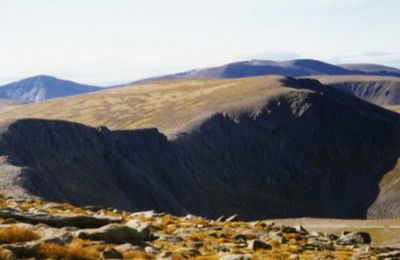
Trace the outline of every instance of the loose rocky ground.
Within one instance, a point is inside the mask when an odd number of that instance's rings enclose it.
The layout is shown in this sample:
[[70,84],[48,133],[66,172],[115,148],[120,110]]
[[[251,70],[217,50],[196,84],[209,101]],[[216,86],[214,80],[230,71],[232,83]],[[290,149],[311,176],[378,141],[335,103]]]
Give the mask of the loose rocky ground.
[[222,259],[226,260],[253,259],[343,259],[354,258],[377,259],[395,259],[400,256],[400,249],[372,245],[371,236],[366,232],[344,232],[339,235],[308,231],[302,226],[293,227],[284,225],[279,225],[267,220],[248,222],[239,221],[236,216],[212,220],[192,215],[180,217],[152,211],[132,213],[93,206],[80,208],[67,204],[46,202],[38,199],[17,199],[1,196],[0,201],[0,259],[30,258],[47,259],[194,259]]

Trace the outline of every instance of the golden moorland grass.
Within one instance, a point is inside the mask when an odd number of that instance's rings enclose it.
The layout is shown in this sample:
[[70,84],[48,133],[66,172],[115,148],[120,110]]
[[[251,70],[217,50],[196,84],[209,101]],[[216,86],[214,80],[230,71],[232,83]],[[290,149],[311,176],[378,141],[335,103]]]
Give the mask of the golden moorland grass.
[[20,105],[12,108],[12,113],[8,110],[0,110],[0,119],[31,118],[58,119],[78,122],[93,126],[103,125],[113,129],[130,129],[156,127],[166,134],[172,134],[178,129],[186,128],[217,112],[225,112],[238,108],[259,109],[269,97],[294,90],[285,87],[281,81],[285,77],[275,76],[234,79],[179,80],[148,83],[108,89],[103,91],[81,95],[44,101],[33,104]]
[[26,228],[21,227],[14,225],[8,227],[0,228],[0,244],[9,243],[23,242],[35,240],[41,238],[37,234],[30,230]]

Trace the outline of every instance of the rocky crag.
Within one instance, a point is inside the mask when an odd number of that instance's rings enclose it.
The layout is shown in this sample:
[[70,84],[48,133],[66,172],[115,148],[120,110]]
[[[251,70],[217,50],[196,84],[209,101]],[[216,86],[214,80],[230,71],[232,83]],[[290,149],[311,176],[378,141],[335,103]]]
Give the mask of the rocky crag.
[[23,200],[0,196],[0,259],[9,259],[33,258],[38,259],[188,259],[219,259],[224,260],[283,259],[394,259],[400,256],[400,249],[374,246],[370,234],[366,232],[344,232],[340,234],[331,234],[307,231],[303,226],[294,227],[275,224],[271,221],[261,220],[250,222],[238,221],[235,216],[214,220],[192,215],[180,217],[152,211],[132,213],[115,209],[90,206],[78,208],[68,204],[50,203],[36,199]]
[[330,87],[332,87],[353,95],[359,98],[378,105],[383,106],[391,106],[400,104],[400,78],[396,77],[389,77],[367,76],[323,76],[319,77],[312,77],[318,79],[322,83]]
[[396,166],[400,151],[399,115],[365,102],[340,91],[326,87],[313,80],[298,80],[282,77],[283,88],[261,101],[244,103],[207,116],[168,139],[156,129],[127,130],[111,131],[104,127],[92,128],[81,124],[54,120],[25,119],[2,122],[0,129],[0,154],[1,192],[19,197],[37,196],[52,201],[67,202],[79,205],[96,205],[111,206],[124,210],[155,210],[179,215],[194,214],[215,218],[221,215],[239,214],[243,219],[259,219],[269,217],[293,217],[306,216],[352,218],[400,216],[398,202],[395,197],[377,199],[382,192],[379,185],[382,178]]

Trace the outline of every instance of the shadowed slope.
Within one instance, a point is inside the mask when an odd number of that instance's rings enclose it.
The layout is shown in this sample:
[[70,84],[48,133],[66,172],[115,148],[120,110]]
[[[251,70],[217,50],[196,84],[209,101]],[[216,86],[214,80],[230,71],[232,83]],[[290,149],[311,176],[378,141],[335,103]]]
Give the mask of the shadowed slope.
[[[83,125],[59,121],[28,119],[5,123],[1,127],[0,147],[2,176],[1,191],[21,195],[33,194],[52,200],[72,202],[79,205],[100,203],[126,209],[138,210],[153,209],[181,214],[192,213],[213,217],[225,214],[238,213],[244,218],[312,216],[361,218],[366,217],[367,211],[380,192],[378,185],[383,175],[393,168],[399,156],[399,116],[334,89],[327,89],[315,81],[274,78],[274,84],[266,88],[271,79],[258,78],[253,90],[253,96],[244,88],[240,102],[231,100],[230,87],[220,94],[225,93],[228,102],[217,111],[195,119],[191,126],[170,140],[154,129],[110,131],[104,128],[95,129]],[[170,82],[164,88],[176,86]],[[379,216],[384,217],[385,213],[380,211]]]
[[337,66],[350,70],[358,71],[371,75],[392,76],[400,77],[400,69],[381,65],[377,64],[364,64],[360,63],[362,64],[341,64]]
[[357,97],[375,104],[380,105],[386,106],[393,105],[400,105],[400,78],[396,77],[370,76],[316,76],[314,77],[310,77],[320,81],[321,83],[349,93]]

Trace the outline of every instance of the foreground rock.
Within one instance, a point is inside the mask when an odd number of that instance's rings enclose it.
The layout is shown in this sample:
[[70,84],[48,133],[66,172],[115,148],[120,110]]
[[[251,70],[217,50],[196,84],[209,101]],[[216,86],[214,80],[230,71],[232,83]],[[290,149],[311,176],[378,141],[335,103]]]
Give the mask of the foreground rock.
[[[27,258],[50,259],[205,259],[239,260],[262,259],[335,259],[362,258],[395,259],[400,256],[400,249],[386,247],[382,248],[371,246],[371,236],[365,232],[344,232],[340,235],[310,232],[301,226],[295,227],[276,225],[268,221],[246,222],[241,221],[211,220],[192,215],[180,217],[152,212],[140,213],[131,213],[99,208],[95,212],[89,208],[78,208],[65,204],[48,203],[36,200],[6,200],[0,197],[1,210],[7,218],[0,218],[0,259],[16,259]],[[79,228],[79,225],[70,225],[78,218],[83,219],[107,220],[105,225],[94,228]],[[53,220],[49,222],[37,221],[40,211],[41,220]],[[108,223],[115,220],[119,223]],[[11,220],[10,216],[18,216]],[[65,221],[53,222],[60,219]]]
[[56,216],[45,213],[40,213],[32,214],[24,212],[20,212],[15,210],[9,209],[0,209],[0,218],[7,218],[14,219],[21,222],[33,224],[37,224],[42,223],[54,227],[61,227],[70,226],[80,228],[94,228],[103,226],[112,223],[118,223],[122,220],[118,218],[105,218],[89,216],[84,215]]
[[103,241],[108,243],[121,244],[129,242],[135,243],[133,242],[147,241],[152,238],[150,232],[149,225],[143,224],[137,228],[134,228],[128,225],[122,224],[109,224],[109,225],[96,229],[89,229],[83,230],[78,232],[77,237],[83,239],[98,241]]

